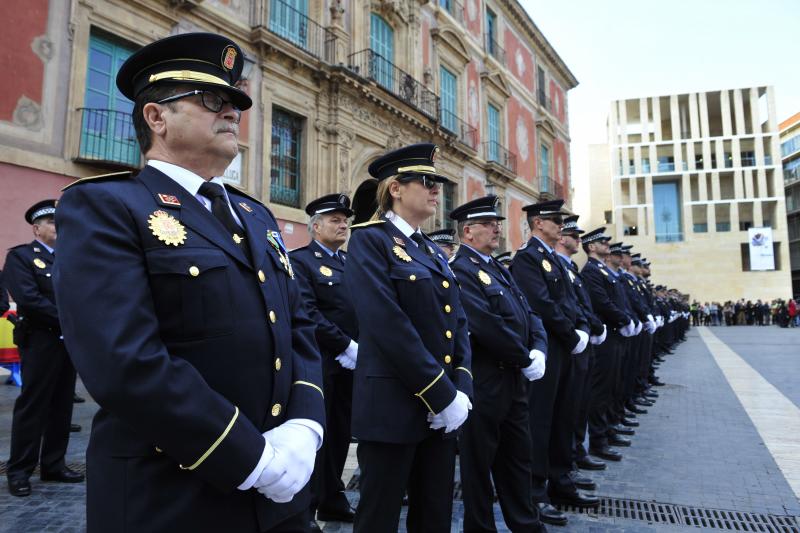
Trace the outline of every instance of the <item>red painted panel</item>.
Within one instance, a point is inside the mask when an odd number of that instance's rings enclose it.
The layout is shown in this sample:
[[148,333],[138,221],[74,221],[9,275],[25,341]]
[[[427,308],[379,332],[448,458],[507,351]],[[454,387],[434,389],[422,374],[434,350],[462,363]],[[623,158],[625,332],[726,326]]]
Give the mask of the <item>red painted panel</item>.
[[483,42],[482,29],[484,15],[484,8],[481,0],[463,0],[464,4],[465,18],[467,29],[473,36]]
[[473,177],[468,177],[466,181],[467,185],[467,202],[475,199],[480,198],[486,195],[485,184],[483,181]]
[[0,78],[0,120],[11,121],[15,109],[20,98],[24,96],[40,104],[42,97],[44,70],[43,62],[32,49],[32,43],[35,38],[45,34],[48,14],[49,0],[1,0],[0,5],[0,18],[3,22],[3,30],[0,39],[0,70],[3,74]]
[[533,112],[513,95],[508,101],[508,142],[509,148],[517,157],[517,174],[526,181],[532,184],[536,175],[536,167],[535,132]]
[[310,238],[307,230],[307,226],[306,222],[298,222],[277,218],[282,237],[286,246],[290,250],[304,246],[308,244]]
[[558,86],[554,80],[550,80],[550,98],[553,105],[554,113],[562,124],[566,122],[564,102],[564,91]]
[[423,18],[422,23],[422,42],[423,64],[423,68],[430,68],[430,25],[427,18]]
[[467,122],[476,129],[477,133],[475,141],[479,147],[481,140],[480,116],[481,114],[481,100],[479,76],[476,61],[472,60],[467,66]]
[[506,52],[507,64],[510,71],[532,92],[534,91],[534,77],[533,58],[531,53],[524,43],[517,38],[513,31],[506,29],[504,45]]
[[553,162],[554,166],[553,175],[556,181],[562,185],[563,189],[563,197],[566,201],[569,195],[568,156],[568,151],[566,143],[560,139],[555,139],[553,145]]

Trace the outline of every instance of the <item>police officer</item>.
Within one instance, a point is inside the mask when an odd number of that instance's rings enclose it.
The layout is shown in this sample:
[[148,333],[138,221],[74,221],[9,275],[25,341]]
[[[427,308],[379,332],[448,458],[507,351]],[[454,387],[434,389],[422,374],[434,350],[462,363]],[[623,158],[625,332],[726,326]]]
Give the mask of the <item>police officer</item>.
[[502,217],[496,213],[497,196],[491,195],[468,202],[453,210],[449,216],[457,222],[461,245],[451,265],[461,287],[461,297],[469,322],[475,382],[475,399],[474,408],[459,439],[460,467],[464,505],[464,533],[496,531],[493,512],[493,480],[507,527],[513,532],[546,531],[531,500],[531,442],[529,430],[528,383],[544,376],[547,337],[540,318],[534,314],[510,273],[491,256],[499,245]]
[[0,316],[7,312],[10,308],[8,297],[3,280],[3,274],[1,269],[0,272]]
[[[312,240],[308,245],[292,251],[290,255],[302,297],[312,320],[316,323],[316,338],[322,358],[326,414],[326,439],[317,456],[312,486],[311,518],[316,511],[318,520],[353,522],[354,513],[345,495],[341,478],[350,443],[352,379],[358,352],[358,329],[354,310],[350,301],[350,295],[344,281],[346,254],[341,248],[346,241],[348,233],[348,219],[353,215],[347,195],[337,193],[324,196],[309,203],[304,210],[310,217],[307,228]],[[318,527],[314,521],[312,528]]]
[[496,255],[495,258],[501,265],[509,270],[513,262],[512,252],[508,251]]
[[425,143],[403,147],[379,158],[370,165],[368,171],[378,182],[376,194],[377,211],[372,221],[353,226],[344,278],[350,289],[359,324],[359,351],[353,386],[353,434],[359,440],[357,453],[360,469],[360,497],[354,524],[355,533],[396,533],[404,492],[408,493],[407,532],[450,532],[455,461],[455,431],[466,421],[471,405],[472,384],[471,353],[467,333],[467,322],[459,297],[458,285],[442,252],[418,228],[437,211],[439,184],[448,180],[438,174],[433,162],[439,147]]
[[114,175],[79,181],[67,189],[58,208],[59,258],[54,275],[66,344],[89,392],[99,404],[87,453],[87,524],[89,532],[124,531],[306,531],[309,523],[307,485],[323,435],[324,409],[320,356],[314,339],[315,325],[306,314],[276,219],[263,204],[232,187],[220,185],[219,178],[238,151],[238,126],[242,111],[252,106],[249,96],[235,87],[243,67],[243,53],[236,43],[215,34],[191,33],[164,38],[137,51],[121,66],[116,83],[122,94],[134,100],[133,122],[147,165],[137,176]]
[[64,346],[54,292],[52,275],[57,234],[54,219],[56,200],[43,200],[30,207],[25,214],[25,221],[32,226],[35,241],[12,248],[7,255],[4,270],[8,290],[16,303],[18,319],[14,334],[20,353],[21,370],[24,377],[21,392],[14,405],[11,433],[11,447],[7,470],[9,492],[15,496],[28,496],[31,492],[30,477],[38,463],[41,463],[41,481],[82,482],[85,476],[66,467],[64,457],[68,446],[76,372]]
[[445,257],[449,260],[454,256],[457,245],[458,244],[455,239],[455,229],[440,229],[427,234],[429,238],[436,243],[445,255]]
[[563,199],[524,206],[532,237],[515,255],[511,271],[520,288],[535,312],[541,317],[548,335],[547,369],[543,379],[533,382],[530,387],[530,424],[533,443],[532,449],[533,463],[532,473],[533,497],[545,522],[562,525],[567,521],[566,515],[557,510],[550,502],[585,507],[596,507],[600,503],[598,497],[578,491],[569,475],[572,465],[572,446],[576,401],[572,390],[574,374],[573,359],[585,351],[589,341],[589,325],[581,309],[565,269],[555,254],[554,247],[561,236]]

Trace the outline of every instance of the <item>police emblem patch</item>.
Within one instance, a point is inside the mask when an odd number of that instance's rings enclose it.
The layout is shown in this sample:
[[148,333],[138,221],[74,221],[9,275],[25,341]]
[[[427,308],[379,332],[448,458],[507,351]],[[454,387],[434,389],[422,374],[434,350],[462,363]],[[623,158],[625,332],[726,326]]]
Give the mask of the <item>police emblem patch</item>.
[[547,272],[551,272],[552,271],[552,267],[550,263],[547,259],[543,259],[542,261],[542,265],[543,269]]
[[395,236],[393,239],[396,244],[402,247],[405,247],[405,242],[404,240],[400,238]]
[[490,285],[492,281],[490,276],[485,272],[483,270],[479,270],[478,275],[479,280],[485,285],[488,286]]
[[221,65],[227,70],[232,70],[235,64],[237,53],[236,48],[229,45],[223,51]]
[[320,266],[319,270],[322,275],[326,277],[330,277],[333,275],[333,271],[328,267],[323,265],[324,266]]
[[183,225],[176,219],[164,211],[158,210],[149,216],[148,225],[153,234],[161,241],[168,245],[172,245],[176,246],[184,244],[186,237],[186,231]]
[[157,196],[161,203],[166,205],[173,206],[181,206],[181,202],[176,196],[172,195],[165,194],[159,193]]
[[39,258],[35,258],[33,262],[35,266],[41,269],[42,269],[46,268],[46,264],[43,260]]
[[413,260],[412,259],[404,249],[399,246],[394,246],[393,249],[394,254],[401,260],[406,262],[410,262]]

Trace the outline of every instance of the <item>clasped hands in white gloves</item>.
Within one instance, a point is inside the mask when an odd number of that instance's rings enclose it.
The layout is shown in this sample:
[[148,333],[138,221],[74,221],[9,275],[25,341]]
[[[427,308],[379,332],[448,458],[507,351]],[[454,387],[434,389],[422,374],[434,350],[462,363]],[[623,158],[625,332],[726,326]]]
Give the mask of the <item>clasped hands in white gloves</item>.
[[435,430],[444,428],[446,433],[454,431],[465,422],[472,407],[468,397],[462,391],[457,391],[454,400],[438,414],[428,414],[427,418],[430,423],[430,428]]
[[263,434],[266,441],[266,454],[272,449],[272,458],[267,464],[253,486],[265,497],[279,503],[289,502],[309,481],[314,467],[316,453],[320,443],[320,436],[306,425],[289,421]]
[[643,323],[639,321],[637,321],[636,324],[634,335],[635,336],[640,334],[643,328]]
[[607,336],[607,329],[605,324],[603,324],[603,331],[601,335],[594,336],[590,336],[589,338],[589,342],[593,345],[597,345],[602,344],[605,340]]
[[530,356],[531,361],[530,365],[521,369],[522,372],[526,379],[533,381],[537,380],[543,377],[545,373],[546,361],[546,357],[544,353],[539,350],[534,349],[530,351]]
[[630,337],[635,335],[635,330],[636,326],[633,320],[630,320],[629,324],[619,329],[619,333],[624,337]]
[[589,340],[589,334],[581,330],[576,329],[575,332],[579,337],[579,341],[573,349],[571,353],[574,354],[579,354],[583,352],[586,348],[588,344]]
[[351,340],[349,345],[344,352],[334,358],[340,363],[340,365],[346,369],[351,370],[355,369],[357,361],[358,344],[355,341]]
[[653,334],[657,328],[657,325],[655,320],[652,314],[648,314],[647,317],[647,321],[644,326],[646,331],[651,334]]

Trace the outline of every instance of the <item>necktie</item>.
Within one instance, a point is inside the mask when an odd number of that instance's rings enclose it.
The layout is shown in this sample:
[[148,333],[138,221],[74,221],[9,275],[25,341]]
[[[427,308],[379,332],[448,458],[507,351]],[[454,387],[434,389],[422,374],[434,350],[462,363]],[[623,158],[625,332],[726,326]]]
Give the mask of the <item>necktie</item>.
[[245,251],[245,255],[249,255],[244,229],[237,223],[232,214],[224,193],[222,186],[216,183],[208,182],[204,182],[199,189],[199,194],[207,198],[211,201],[211,212],[223,225],[229,233],[236,244]]
[[417,232],[415,232],[411,235],[411,239],[415,242],[425,255],[430,256],[432,255],[428,247],[421,234]]
[[333,259],[338,263],[343,266],[344,264],[343,258],[342,258],[338,252],[337,252],[333,254]]

